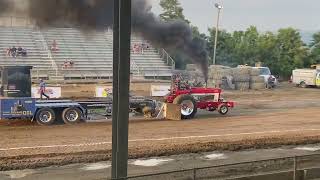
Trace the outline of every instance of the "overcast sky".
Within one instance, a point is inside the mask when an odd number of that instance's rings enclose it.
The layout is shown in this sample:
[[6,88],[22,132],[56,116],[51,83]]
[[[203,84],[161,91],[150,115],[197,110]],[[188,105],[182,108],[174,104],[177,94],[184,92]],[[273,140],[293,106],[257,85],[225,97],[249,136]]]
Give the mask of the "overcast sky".
[[[217,16],[217,11],[214,6],[215,1],[223,4],[224,8],[222,14],[221,24],[222,28],[228,30],[237,30],[244,29],[251,25],[254,25],[258,27],[259,31],[274,31],[280,28],[291,26],[303,31],[315,31],[320,30],[320,0],[179,0],[183,7],[185,16],[195,25],[199,27],[201,32],[206,33],[208,27],[212,27],[215,23]],[[162,11],[159,5],[159,0],[149,0],[153,5],[153,11],[158,14]]]

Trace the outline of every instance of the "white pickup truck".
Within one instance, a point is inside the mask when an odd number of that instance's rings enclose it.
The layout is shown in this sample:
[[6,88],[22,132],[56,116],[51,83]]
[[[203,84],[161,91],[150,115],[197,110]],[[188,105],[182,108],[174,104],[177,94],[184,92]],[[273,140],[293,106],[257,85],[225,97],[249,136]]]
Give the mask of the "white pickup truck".
[[260,76],[264,77],[265,82],[267,85],[269,78],[272,78],[272,82],[273,81],[275,86],[278,85],[278,81],[276,77],[272,75],[270,69],[267,67],[252,67],[255,69],[259,69],[260,71]]
[[320,70],[316,69],[296,69],[294,70],[293,70],[291,79],[292,83],[296,85],[297,86],[304,88],[310,86],[320,87]]

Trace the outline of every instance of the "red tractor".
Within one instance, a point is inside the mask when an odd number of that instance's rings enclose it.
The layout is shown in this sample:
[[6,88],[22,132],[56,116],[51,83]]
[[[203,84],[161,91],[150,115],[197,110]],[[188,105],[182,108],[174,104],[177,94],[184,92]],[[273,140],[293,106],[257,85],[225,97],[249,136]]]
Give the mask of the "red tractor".
[[198,109],[205,109],[209,111],[215,111],[217,110],[220,114],[225,115],[228,113],[229,109],[234,107],[235,102],[224,101],[221,96],[222,90],[217,88],[194,87],[198,85],[189,85],[188,81],[183,81],[182,76],[174,76],[171,87],[170,92],[166,97],[166,102],[169,103],[177,104],[181,105],[181,119],[189,119],[193,118],[196,114]]

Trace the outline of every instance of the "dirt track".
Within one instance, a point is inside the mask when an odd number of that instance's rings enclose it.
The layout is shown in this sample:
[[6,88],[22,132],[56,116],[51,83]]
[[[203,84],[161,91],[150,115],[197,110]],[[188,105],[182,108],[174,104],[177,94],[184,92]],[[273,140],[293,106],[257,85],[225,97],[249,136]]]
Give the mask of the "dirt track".
[[[284,87],[273,91],[237,92],[225,92],[225,98],[237,101],[237,107],[228,116],[224,117],[215,113],[200,112],[197,119],[186,121],[162,121],[154,120],[134,121],[130,122],[129,139],[130,158],[156,156],[192,152],[219,150],[235,150],[253,148],[262,148],[290,144],[307,144],[320,142],[320,115],[319,111],[320,103],[320,96],[319,89],[303,89]],[[28,168],[58,164],[66,164],[72,162],[88,162],[111,159],[111,123],[98,123],[80,124],[75,126],[61,125],[46,127],[42,127],[34,124],[18,122],[10,123],[1,121],[0,126],[1,143],[0,148],[0,170]]]

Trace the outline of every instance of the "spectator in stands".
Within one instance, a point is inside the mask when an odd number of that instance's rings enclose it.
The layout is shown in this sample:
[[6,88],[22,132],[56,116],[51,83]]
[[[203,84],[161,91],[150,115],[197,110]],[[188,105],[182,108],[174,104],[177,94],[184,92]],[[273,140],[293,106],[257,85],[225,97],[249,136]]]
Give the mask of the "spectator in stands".
[[146,42],[143,42],[142,45],[145,50],[149,49],[150,48],[150,44],[147,40]]
[[68,68],[68,63],[66,59],[63,64],[63,68],[65,69]]
[[133,47],[133,52],[136,53],[141,53],[142,51],[142,49],[141,45],[137,44],[136,42]]
[[134,44],[132,48],[134,54],[135,52],[136,54],[136,50],[137,46],[136,48],[137,44]]
[[144,54],[144,51],[149,49],[149,44],[144,42],[141,44],[141,50],[142,48],[141,53]]
[[11,47],[10,47],[6,49],[6,55],[7,57],[11,56]]
[[148,50],[150,48],[150,44],[148,43],[146,43],[146,49]]
[[22,50],[22,54],[20,54],[24,57],[28,56],[27,55],[27,51],[26,48],[23,48]]
[[74,64],[74,63],[71,59],[69,62],[69,66],[72,68]]
[[141,53],[144,54],[144,50],[146,50],[146,45],[147,44],[143,43],[141,45]]
[[48,100],[49,98],[49,96],[45,93],[46,89],[46,84],[41,78],[40,80],[39,86],[40,90],[40,99],[44,99],[43,98],[44,95]]
[[20,56],[18,55],[22,56],[22,52],[23,50],[21,46],[19,46],[17,50],[17,56]]
[[14,45],[11,49],[11,53],[12,57],[16,57],[17,55],[17,49]]
[[51,48],[51,51],[57,51],[60,49],[58,49],[56,40],[53,40]]
[[71,60],[66,60],[65,62],[64,60],[63,67],[64,68],[72,68],[74,64],[75,63]]

